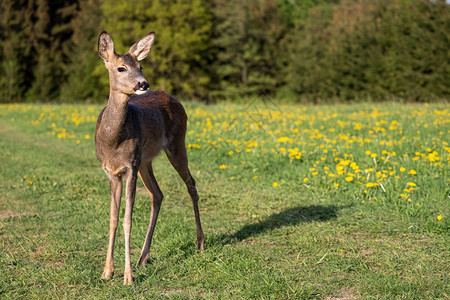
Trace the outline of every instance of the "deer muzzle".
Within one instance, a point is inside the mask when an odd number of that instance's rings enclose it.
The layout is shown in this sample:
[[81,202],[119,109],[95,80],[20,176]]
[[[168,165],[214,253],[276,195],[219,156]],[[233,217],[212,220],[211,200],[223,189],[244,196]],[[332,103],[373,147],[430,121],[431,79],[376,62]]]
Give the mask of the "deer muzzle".
[[134,87],[135,93],[136,94],[140,95],[146,93],[149,88],[149,85],[147,81],[141,81],[143,82],[138,82],[138,84]]

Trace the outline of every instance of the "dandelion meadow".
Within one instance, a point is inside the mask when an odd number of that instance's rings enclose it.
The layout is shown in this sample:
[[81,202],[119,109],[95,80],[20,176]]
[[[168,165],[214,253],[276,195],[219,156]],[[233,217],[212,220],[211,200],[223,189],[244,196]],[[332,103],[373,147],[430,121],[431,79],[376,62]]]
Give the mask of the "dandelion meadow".
[[[99,280],[106,251],[109,220],[109,184],[95,156],[93,137],[96,119],[102,107],[97,105],[56,105],[16,104],[0,105],[0,179],[0,298],[171,298],[182,299],[199,298],[352,299],[367,298],[432,299],[449,297],[449,258],[450,110],[447,104],[405,104],[393,103],[338,105],[302,105],[276,104],[269,101],[250,101],[246,104],[223,103],[209,106],[197,103],[184,103],[189,119],[186,143],[191,169],[199,188],[201,213],[206,237],[205,252],[195,252],[195,224],[191,204],[184,185],[162,154],[154,163],[155,174],[165,196],[151,251],[151,262],[144,268],[135,268],[136,283],[131,287],[123,287],[120,275],[107,282]],[[140,182],[133,216],[132,259],[137,260],[150,216],[150,200]],[[123,266],[123,236],[119,227],[116,249],[117,268]]]

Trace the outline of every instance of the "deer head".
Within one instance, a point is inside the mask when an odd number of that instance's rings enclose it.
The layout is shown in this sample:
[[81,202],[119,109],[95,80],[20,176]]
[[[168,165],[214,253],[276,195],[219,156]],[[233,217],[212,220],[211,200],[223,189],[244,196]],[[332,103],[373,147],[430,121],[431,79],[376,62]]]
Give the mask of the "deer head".
[[144,37],[131,47],[129,51],[122,55],[116,54],[113,40],[109,34],[105,31],[100,34],[98,41],[98,52],[101,58],[102,58],[109,73],[110,85],[111,92],[121,93],[126,95],[139,94],[144,94],[148,90],[149,86],[142,73],[142,67],[139,62],[145,58],[149,53],[154,41],[155,33],[151,32]]

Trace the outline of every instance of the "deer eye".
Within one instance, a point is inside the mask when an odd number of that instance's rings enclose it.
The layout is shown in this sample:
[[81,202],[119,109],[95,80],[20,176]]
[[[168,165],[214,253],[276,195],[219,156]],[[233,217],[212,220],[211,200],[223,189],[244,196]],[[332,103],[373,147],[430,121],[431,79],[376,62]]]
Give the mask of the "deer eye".
[[125,72],[126,70],[126,68],[124,67],[120,67],[116,70],[118,70],[118,72]]

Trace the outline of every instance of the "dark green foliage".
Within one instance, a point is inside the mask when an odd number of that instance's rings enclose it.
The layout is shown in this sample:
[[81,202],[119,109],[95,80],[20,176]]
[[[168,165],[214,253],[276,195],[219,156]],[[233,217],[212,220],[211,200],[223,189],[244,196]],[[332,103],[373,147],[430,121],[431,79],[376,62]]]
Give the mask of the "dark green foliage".
[[4,102],[21,101],[27,100],[32,101],[44,101],[54,99],[59,95],[60,89],[67,75],[63,69],[68,60],[62,51],[72,35],[72,28],[68,25],[73,17],[76,6],[76,0],[57,1],[59,2],[43,0],[6,0],[1,2],[1,37],[0,46],[1,50],[0,65],[2,76],[0,80],[0,101]]
[[293,63],[288,69],[288,87],[293,94],[307,95],[313,98],[323,98],[336,97],[342,100],[364,98],[383,99],[392,96],[409,100],[426,101],[434,97],[447,98],[450,94],[449,87],[443,83],[450,81],[449,72],[449,6],[442,2],[435,4],[425,1],[410,0],[400,1],[361,1],[343,1],[337,5],[321,5],[313,8],[305,22],[297,27],[298,32],[290,46],[290,58]]
[[62,50],[69,41],[73,30],[68,24],[75,15],[76,9],[76,0],[71,0],[54,2],[45,0],[38,0],[34,1],[29,1],[29,6],[33,9],[31,35],[30,39],[32,44],[33,54],[31,64],[28,66],[33,68],[33,79],[25,95],[28,101],[45,101],[57,98],[61,87],[66,77],[63,68],[67,61]]
[[151,30],[158,34],[149,58],[143,61],[145,75],[154,89],[162,89],[182,98],[193,98],[205,101],[260,96],[295,100],[326,101],[333,99],[342,101],[367,99],[378,100],[395,98],[413,101],[426,101],[449,98],[450,64],[449,44],[450,36],[450,7],[445,1],[407,0],[305,0],[213,0],[177,1],[105,0],[2,0],[0,8],[0,102],[44,101],[60,99],[64,101],[91,100],[102,101],[108,96],[108,77],[96,50],[98,33],[102,30],[108,31],[114,38],[118,54],[126,52],[133,43]]
[[214,71],[217,77],[217,87],[215,91],[217,96],[234,98],[269,92],[274,90],[273,73],[270,58],[271,46],[273,49],[273,40],[270,35],[272,33],[265,30],[269,26],[268,22],[257,22],[266,17],[273,21],[272,13],[277,10],[272,1],[261,1],[257,0],[249,1],[227,1],[217,0],[214,9],[215,17],[214,38],[212,42],[217,52],[214,63]]
[[102,0],[103,19],[102,24],[104,29],[111,33],[115,42],[117,53],[124,53],[129,50],[130,46],[151,31],[156,31],[156,42],[147,59],[142,62],[144,69],[144,74],[150,83],[150,87],[154,89],[163,89],[168,92],[187,97],[205,97],[207,93],[207,87],[210,81],[210,76],[206,71],[211,21],[211,14],[207,2],[203,0],[179,0],[175,1],[159,0],[154,1],[122,0],[118,1]]
[[[449,85],[450,79],[449,65],[450,17],[448,5],[443,3],[434,5],[425,1],[405,1],[392,5],[387,6],[383,18],[383,22],[380,26],[380,31],[385,34],[377,38],[378,45],[384,45],[383,50],[384,57],[379,64],[384,65],[382,85],[386,91],[401,97],[416,100],[426,100],[431,96],[448,97],[450,93]],[[399,77],[400,73],[404,76]]]
[[108,94],[108,84],[100,80],[105,77],[104,66],[102,61],[99,57],[97,51],[97,38],[100,31],[101,14],[101,10],[96,0],[80,0],[76,16],[71,21],[71,26],[73,29],[73,34],[71,37],[71,43],[64,49],[64,53],[68,58],[69,63],[64,66],[64,72],[68,75],[67,80],[62,86],[60,97],[64,101],[75,101],[81,99],[95,99],[100,100],[105,98]]
[[30,45],[26,42],[26,35],[31,23],[29,19],[28,11],[21,8],[26,5],[26,1],[12,1],[6,0],[1,2],[0,7],[0,66],[1,75],[0,78],[0,102],[17,102],[23,100],[24,84],[29,78],[29,71],[26,67],[26,62],[30,55]]

